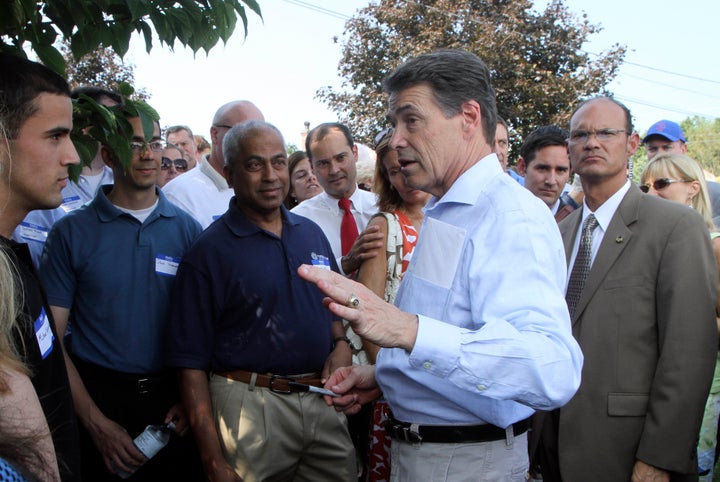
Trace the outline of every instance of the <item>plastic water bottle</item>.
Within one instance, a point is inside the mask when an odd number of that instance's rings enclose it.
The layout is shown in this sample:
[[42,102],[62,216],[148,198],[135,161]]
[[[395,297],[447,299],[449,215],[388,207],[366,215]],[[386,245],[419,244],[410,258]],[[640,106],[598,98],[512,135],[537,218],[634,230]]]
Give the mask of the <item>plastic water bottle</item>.
[[[148,425],[143,432],[136,437],[132,442],[145,457],[143,464],[153,457],[163,448],[168,444],[175,425],[173,421],[166,424],[158,424]],[[129,473],[116,468],[116,474],[123,479],[128,479],[138,468]]]

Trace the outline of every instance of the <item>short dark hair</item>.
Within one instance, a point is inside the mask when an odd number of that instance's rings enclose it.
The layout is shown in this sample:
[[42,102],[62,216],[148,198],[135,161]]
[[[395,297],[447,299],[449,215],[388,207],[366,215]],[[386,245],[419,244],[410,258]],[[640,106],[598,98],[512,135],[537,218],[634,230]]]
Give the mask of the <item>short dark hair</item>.
[[91,86],[79,86],[71,91],[71,99],[78,99],[80,95],[84,95],[98,102],[105,96],[117,104],[122,104],[123,102],[122,96],[117,92],[107,89]]
[[435,52],[414,57],[400,66],[383,81],[383,90],[391,95],[421,83],[427,83],[432,89],[437,102],[447,118],[460,114],[462,103],[473,99],[480,105],[482,118],[483,134],[488,144],[493,145],[498,118],[496,103],[496,95],[490,81],[490,71],[482,60],[475,54],[461,50],[440,50]]
[[326,137],[332,130],[337,130],[341,131],[347,141],[349,147],[352,148],[354,145],[352,134],[347,126],[341,123],[335,122],[330,122],[321,124],[312,129],[308,134],[305,141],[305,146],[307,155],[312,165],[312,154],[310,148],[311,142],[316,141],[314,140],[320,141]]
[[38,63],[7,53],[0,53],[0,128],[9,139],[15,139],[21,127],[27,119],[36,113],[38,109],[35,100],[41,93],[47,93],[70,97],[70,91],[67,81],[56,72]]
[[537,151],[545,147],[552,146],[560,146],[565,147],[568,136],[567,132],[563,129],[554,125],[540,127],[531,132],[524,140],[519,152],[521,158],[523,158],[527,167],[535,157]]
[[573,117],[577,111],[587,104],[594,101],[601,100],[607,100],[615,104],[623,110],[625,117],[625,123],[626,121],[625,130],[629,133],[634,132],[634,128],[631,111],[624,104],[613,97],[609,95],[598,95],[585,100],[580,103],[574,110],[570,119],[570,123]]
[[284,139],[279,129],[273,125],[264,121],[254,120],[248,120],[234,126],[228,131],[223,140],[222,150],[224,158],[225,166],[233,167],[233,163],[238,160],[242,153],[243,145],[247,139],[251,138],[258,132],[265,129],[269,129],[277,133],[284,145]]

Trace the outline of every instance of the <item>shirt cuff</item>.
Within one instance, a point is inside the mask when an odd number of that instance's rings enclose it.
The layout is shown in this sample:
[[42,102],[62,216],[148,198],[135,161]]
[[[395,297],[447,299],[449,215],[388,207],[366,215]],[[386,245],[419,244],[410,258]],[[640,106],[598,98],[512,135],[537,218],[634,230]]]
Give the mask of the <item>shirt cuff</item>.
[[409,364],[418,369],[440,377],[447,377],[453,369],[457,367],[461,341],[461,330],[457,327],[448,324],[422,315],[418,315],[418,330],[415,345],[409,357]]

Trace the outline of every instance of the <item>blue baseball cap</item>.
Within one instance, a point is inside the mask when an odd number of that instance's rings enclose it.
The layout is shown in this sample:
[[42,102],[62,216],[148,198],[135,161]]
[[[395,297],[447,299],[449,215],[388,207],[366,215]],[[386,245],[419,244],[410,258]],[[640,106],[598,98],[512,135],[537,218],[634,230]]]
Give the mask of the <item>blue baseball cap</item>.
[[643,143],[647,142],[648,138],[654,135],[661,136],[673,142],[678,141],[687,142],[681,127],[677,123],[667,120],[661,120],[652,125],[643,139]]

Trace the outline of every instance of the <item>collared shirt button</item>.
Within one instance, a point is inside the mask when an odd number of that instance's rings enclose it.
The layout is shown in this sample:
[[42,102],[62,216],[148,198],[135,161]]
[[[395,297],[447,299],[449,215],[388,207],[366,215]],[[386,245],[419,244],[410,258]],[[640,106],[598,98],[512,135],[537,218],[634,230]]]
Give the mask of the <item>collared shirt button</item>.
[[479,391],[483,391],[487,389],[487,387],[486,386],[482,384],[479,384],[478,383],[477,388]]
[[432,362],[428,361],[425,361],[423,364],[423,368],[426,369],[430,370],[428,369],[432,368]]

